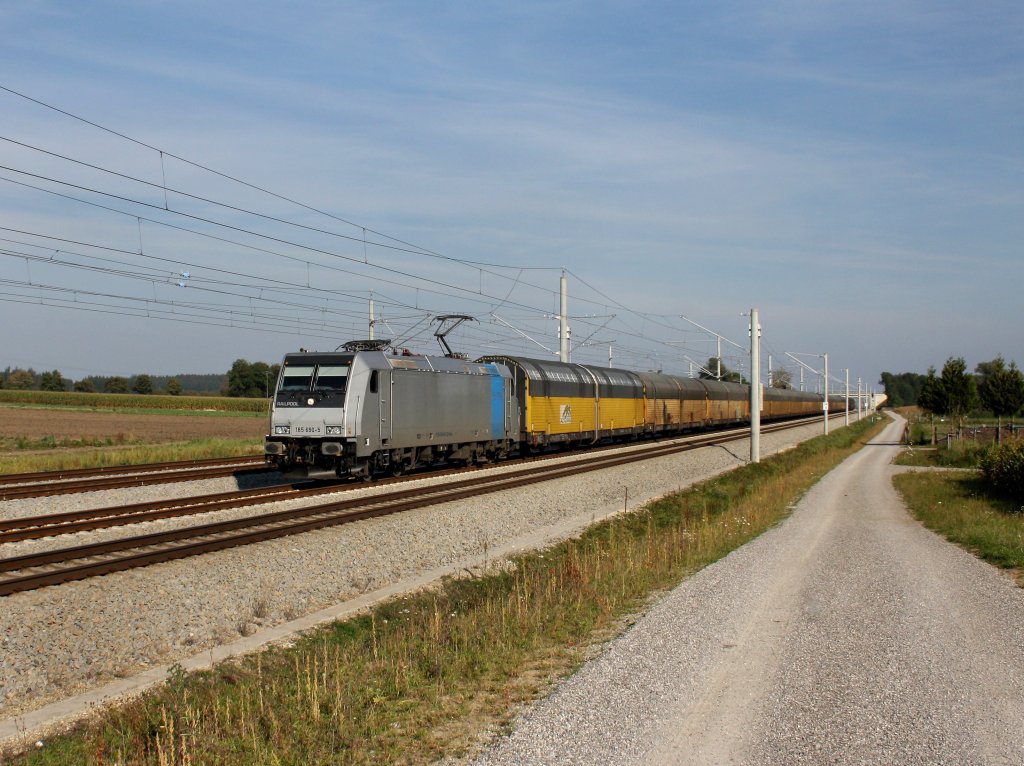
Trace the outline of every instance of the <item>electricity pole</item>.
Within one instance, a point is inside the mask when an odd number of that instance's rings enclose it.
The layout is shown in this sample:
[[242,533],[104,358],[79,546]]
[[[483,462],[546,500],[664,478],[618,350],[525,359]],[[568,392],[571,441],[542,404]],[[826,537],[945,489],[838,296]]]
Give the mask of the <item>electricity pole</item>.
[[823,411],[824,415],[823,419],[825,436],[829,433],[829,423],[828,419],[829,413],[829,379],[828,356],[827,352],[823,354],[824,360],[824,386]]
[[750,333],[751,343],[750,356],[751,360],[750,391],[750,416],[751,420],[750,455],[750,463],[758,463],[760,459],[760,381],[760,351],[759,344],[761,331],[758,309],[752,308],[750,314]]
[[560,281],[559,352],[559,358],[561,362],[569,363],[570,359],[570,343],[568,319],[568,293],[567,280],[564,269]]
[[845,381],[846,385],[845,396],[845,425],[848,426],[850,422],[849,413],[850,386],[849,379],[849,368],[845,368]]

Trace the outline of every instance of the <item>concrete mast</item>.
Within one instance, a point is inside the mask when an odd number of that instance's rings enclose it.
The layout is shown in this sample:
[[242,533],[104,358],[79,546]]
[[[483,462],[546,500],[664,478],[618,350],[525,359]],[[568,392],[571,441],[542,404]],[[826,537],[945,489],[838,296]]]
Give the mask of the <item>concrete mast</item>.
[[560,310],[559,319],[560,323],[559,328],[559,357],[560,361],[568,363],[570,360],[570,331],[568,321],[568,295],[567,278],[563,269],[560,281]]
[[758,463],[760,459],[760,349],[760,333],[759,314],[758,309],[752,308],[750,314],[751,361],[750,390],[750,416],[751,420],[750,459],[751,463]]

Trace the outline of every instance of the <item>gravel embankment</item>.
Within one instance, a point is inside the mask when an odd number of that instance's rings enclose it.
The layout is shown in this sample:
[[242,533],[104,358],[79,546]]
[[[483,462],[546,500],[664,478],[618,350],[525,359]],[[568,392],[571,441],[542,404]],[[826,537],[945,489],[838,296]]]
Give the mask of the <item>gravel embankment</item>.
[[[20,715],[45,703],[160,665],[175,662],[231,640],[414,577],[424,571],[448,565],[463,567],[480,563],[501,546],[534,547],[570,535],[594,520],[622,510],[627,486],[630,508],[743,463],[750,449],[743,440],[724,447],[715,447],[599,472],[363,522],[11,596],[0,601],[0,719]],[[57,512],[236,489],[234,480],[215,480],[0,503],[0,518]],[[81,534],[44,542],[30,541],[0,547],[0,557],[48,546],[70,546],[115,536],[142,534],[192,522],[168,520],[120,529]],[[819,423],[780,434],[762,435],[762,455],[784,449],[821,432]],[[248,514],[272,512],[289,504],[263,504]],[[239,510],[205,515],[203,521],[243,515]],[[383,491],[371,486],[358,492]]]
[[1024,752],[1024,593],[999,571],[923,528],[908,515],[890,482],[901,424],[897,424],[828,475],[807,494],[786,522],[688,579],[597,658],[520,717],[511,736],[495,742],[477,764],[710,764],[1023,764]]

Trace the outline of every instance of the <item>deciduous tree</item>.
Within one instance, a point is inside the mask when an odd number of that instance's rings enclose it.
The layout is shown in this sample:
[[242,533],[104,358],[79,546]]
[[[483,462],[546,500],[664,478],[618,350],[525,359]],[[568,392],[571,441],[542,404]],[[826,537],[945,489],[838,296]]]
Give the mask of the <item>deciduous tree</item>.
[[246,360],[240,359],[235,361],[228,373],[228,379],[224,393],[228,396],[257,398],[268,396],[273,390],[280,368],[280,364],[268,365],[263,362],[250,363]]
[[969,411],[977,407],[979,402],[975,378],[966,371],[966,363],[962,357],[950,357],[944,365],[941,376],[942,386],[945,398],[945,413],[956,419],[958,427],[962,427],[963,420]]
[[989,364],[985,381],[981,389],[981,399],[984,407],[997,416],[997,438],[1001,443],[1001,419],[1005,416],[1013,416],[1024,407],[1024,376],[1012,361],[1008,368],[1000,355]]
[[47,391],[66,391],[66,382],[61,373],[57,369],[50,372],[42,372],[40,379],[40,390]]
[[132,391],[137,394],[144,395],[149,395],[153,393],[154,388],[151,376],[147,374],[139,374],[134,379],[132,387]]
[[129,393],[129,384],[127,378],[119,376],[113,376],[108,378],[104,382],[104,391],[107,393]]
[[26,390],[31,388],[34,384],[34,373],[30,370],[18,368],[13,371],[8,375],[6,383],[7,388],[19,390]]

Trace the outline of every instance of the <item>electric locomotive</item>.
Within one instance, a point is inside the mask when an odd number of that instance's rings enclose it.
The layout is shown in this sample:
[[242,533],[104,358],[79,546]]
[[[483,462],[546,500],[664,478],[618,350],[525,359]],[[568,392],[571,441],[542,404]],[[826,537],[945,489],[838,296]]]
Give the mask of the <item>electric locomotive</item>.
[[508,368],[498,363],[474,363],[458,358],[384,353],[389,341],[351,341],[333,352],[298,352],[285,355],[271,407],[270,428],[264,447],[268,464],[290,475],[314,478],[356,477],[369,480],[374,473],[400,474],[407,470],[443,461],[482,463],[502,458],[516,445],[520,418]]

